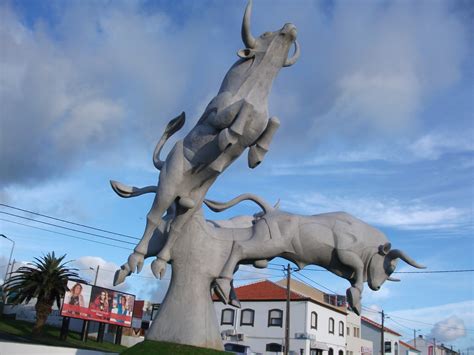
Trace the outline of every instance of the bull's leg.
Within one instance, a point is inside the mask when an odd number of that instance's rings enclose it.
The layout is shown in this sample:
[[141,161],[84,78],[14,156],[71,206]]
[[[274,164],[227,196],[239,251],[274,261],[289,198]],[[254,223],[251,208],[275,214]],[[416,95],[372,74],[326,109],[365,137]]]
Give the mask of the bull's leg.
[[276,117],[271,117],[268,122],[267,126],[265,130],[256,143],[249,148],[248,159],[248,166],[253,169],[262,162],[265,155],[268,152],[270,143],[276,131],[280,125],[280,120]]
[[360,315],[361,311],[361,303],[360,305],[362,290],[363,292],[363,275],[364,265],[362,261],[358,255],[350,251],[346,250],[338,250],[337,252],[339,260],[344,264],[348,266],[354,270],[354,277],[350,280],[351,284],[351,287],[347,289],[346,293],[348,300],[349,304],[356,314]]
[[228,258],[220,275],[216,280],[216,290],[220,298],[227,304],[231,288],[231,283],[236,265],[242,260],[246,259],[251,260],[253,259],[260,260],[272,258],[286,251],[287,248],[290,244],[291,240],[282,238],[281,235],[269,237],[269,231],[266,227],[266,224],[260,224],[251,240],[244,242],[238,242],[234,241],[229,258]]
[[181,229],[185,224],[192,216],[195,209],[194,207],[188,209],[188,206],[184,204],[180,204],[181,199],[177,201],[180,206],[177,215],[171,223],[170,229],[165,244],[156,257],[156,258],[151,265],[151,269],[155,277],[162,279],[166,270],[167,263],[171,258],[171,249],[181,234]]
[[238,141],[238,137],[243,135],[245,127],[249,119],[251,119],[254,109],[253,105],[246,101],[242,101],[240,109],[235,119],[232,123],[229,128],[225,128],[219,133],[218,140],[218,144],[221,151],[223,151],[227,149]]

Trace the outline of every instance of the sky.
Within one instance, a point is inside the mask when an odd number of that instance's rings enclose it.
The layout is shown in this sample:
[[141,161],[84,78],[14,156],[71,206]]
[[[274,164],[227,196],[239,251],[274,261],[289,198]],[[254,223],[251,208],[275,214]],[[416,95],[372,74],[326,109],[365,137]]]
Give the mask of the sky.
[[[290,212],[307,215],[344,210],[384,231],[395,248],[402,249],[430,271],[474,269],[473,203],[474,199],[473,42],[474,4],[468,1],[284,1],[254,0],[251,29],[255,36],[292,21],[297,27],[302,56],[294,66],[281,69],[270,94],[269,112],[282,122],[264,162],[254,170],[247,169],[245,154],[220,176],[207,195],[211,199],[225,201],[245,192],[252,192]],[[245,1],[73,1],[0,1],[0,232],[16,242],[13,257],[20,264],[51,251],[67,257],[86,279],[93,280],[99,264],[99,285],[110,287],[115,269],[125,262],[133,245],[37,222],[41,221],[125,241],[125,237],[87,229],[7,207],[6,205],[134,237],[141,237],[152,198],[119,199],[109,187],[110,178],[138,186],[157,184],[158,175],[151,158],[156,143],[168,121],[185,110],[188,122],[166,147],[166,151],[195,124],[209,101],[215,96],[226,72],[237,59],[236,52],[244,47],[239,34]],[[390,316],[386,324],[409,340],[415,331],[465,351],[474,345],[474,273],[397,274],[401,283],[386,283],[378,293],[365,288],[363,298],[365,314],[379,321],[381,308]],[[140,275],[132,275],[121,288],[140,298],[161,301],[169,283],[170,269],[164,280],[155,280],[147,265]],[[294,276],[329,292],[344,294],[349,283],[312,265]],[[236,276],[239,285],[267,277],[274,281],[284,276],[279,266],[287,262],[276,258],[268,271],[243,268]],[[247,202],[219,215],[206,210],[207,219],[221,219],[258,212],[254,205]],[[12,243],[0,237],[0,278],[4,277]],[[397,271],[415,271],[411,267],[400,262]],[[111,244],[105,245],[73,238],[79,237]]]

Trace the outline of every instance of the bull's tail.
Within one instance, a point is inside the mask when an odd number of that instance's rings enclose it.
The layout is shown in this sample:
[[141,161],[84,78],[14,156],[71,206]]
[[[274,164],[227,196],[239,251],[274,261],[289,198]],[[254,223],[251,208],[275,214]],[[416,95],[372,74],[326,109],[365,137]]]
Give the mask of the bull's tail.
[[138,188],[133,186],[129,186],[121,183],[120,182],[111,180],[110,183],[113,190],[121,197],[126,198],[135,197],[143,194],[150,193],[156,193],[157,187],[155,186],[147,186],[142,188]]
[[164,163],[160,158],[160,154],[163,147],[167,140],[175,133],[182,128],[185,122],[185,114],[183,111],[180,115],[170,121],[169,122],[164,132],[156,146],[153,155],[153,163],[155,167],[160,171]]
[[246,194],[242,194],[227,202],[219,202],[206,199],[204,202],[212,211],[217,212],[221,212],[245,200],[249,200],[254,202],[261,207],[265,214],[273,209],[269,204],[259,197],[252,194],[248,193]]

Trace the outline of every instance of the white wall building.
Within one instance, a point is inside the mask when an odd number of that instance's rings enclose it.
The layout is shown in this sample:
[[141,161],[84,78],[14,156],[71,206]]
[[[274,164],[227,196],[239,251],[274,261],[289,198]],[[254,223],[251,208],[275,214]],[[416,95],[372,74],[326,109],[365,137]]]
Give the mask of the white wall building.
[[373,355],[400,355],[400,339],[401,335],[391,329],[384,326],[384,344],[385,350],[383,354],[381,352],[381,332],[382,326],[378,323],[370,319],[365,317],[361,317],[361,334],[362,338],[371,341],[373,344]]
[[421,351],[417,349],[413,346],[409,344],[402,341],[399,342],[400,348],[400,355],[420,355]]
[[[407,342],[410,345],[415,347],[419,350],[421,355],[458,355],[459,353],[450,348],[449,348],[438,342],[432,338],[422,337],[424,336],[420,335],[416,338],[416,347],[413,339]],[[403,355],[405,354],[400,354]]]
[[361,317],[357,315],[352,311],[348,311],[346,323],[346,355],[372,355],[373,351],[373,342],[362,338],[361,333]]
[[[223,337],[224,344],[234,344],[244,346],[249,346],[252,351],[263,354],[273,354],[283,351],[285,333],[286,293],[286,287],[269,281],[263,281],[240,287],[235,290],[241,303],[241,310],[225,305],[216,300],[215,306]],[[346,339],[345,334],[347,313],[344,306],[338,307],[299,292],[295,292],[295,288],[304,284],[292,280],[290,296],[291,301],[290,314],[290,353],[297,355],[324,355],[345,355],[346,349]],[[238,351],[238,346],[233,348]]]

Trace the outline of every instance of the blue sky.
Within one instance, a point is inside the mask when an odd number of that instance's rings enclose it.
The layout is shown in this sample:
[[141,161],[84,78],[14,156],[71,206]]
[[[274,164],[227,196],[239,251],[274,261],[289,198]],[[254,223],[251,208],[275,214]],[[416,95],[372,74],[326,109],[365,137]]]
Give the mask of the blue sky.
[[[473,217],[474,179],[473,74],[473,5],[462,1],[255,1],[251,28],[255,34],[277,29],[288,21],[297,25],[302,54],[297,64],[279,72],[270,97],[270,114],[280,117],[281,126],[263,163],[255,170],[248,169],[242,157],[220,177],[208,194],[209,198],[225,201],[243,192],[255,192],[271,202],[281,199],[281,209],[308,215],[342,209],[378,227],[386,233],[394,246],[404,250],[431,270],[474,269]],[[168,120],[185,110],[188,119],[180,137],[192,127],[211,98],[216,94],[222,79],[243,46],[239,33],[245,1],[48,2],[0,1],[0,197],[1,203],[138,237],[142,234],[151,200],[150,196],[127,200],[119,199],[108,186],[109,178],[140,186],[156,183],[158,175],[150,160],[154,146]],[[474,344],[474,281],[471,273],[448,274],[400,274],[401,283],[386,284],[378,293],[365,289],[364,307],[384,310],[393,317],[386,323],[409,338],[416,328],[462,350]],[[110,286],[114,269],[125,261],[129,252],[11,223],[18,222],[77,236],[81,234],[1,214],[0,231],[16,241],[14,259],[24,261],[52,250],[68,255],[80,269],[101,264],[100,283]],[[167,281],[153,281],[148,269],[122,286],[139,297],[159,299],[166,291]],[[307,270],[302,274],[332,290],[343,294],[349,283],[324,272]],[[207,211],[208,218],[219,219],[257,212],[252,204],[244,204],[218,216]],[[0,275],[4,274],[11,243],[0,239]],[[247,268],[237,275],[245,283],[264,276]],[[33,218],[37,217],[2,207],[1,211]],[[276,278],[283,274],[276,269],[265,272]],[[83,270],[84,276],[92,279],[94,272]],[[411,271],[404,264],[399,271]]]

